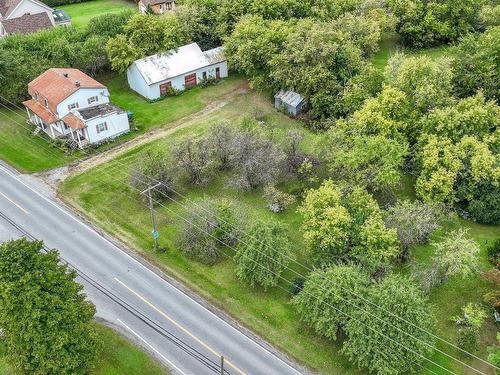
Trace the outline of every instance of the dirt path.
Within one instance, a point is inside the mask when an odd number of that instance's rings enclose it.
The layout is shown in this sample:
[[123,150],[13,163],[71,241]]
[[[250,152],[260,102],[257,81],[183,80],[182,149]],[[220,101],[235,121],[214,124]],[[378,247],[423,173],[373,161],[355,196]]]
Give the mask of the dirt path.
[[172,122],[156,128],[146,133],[140,135],[123,143],[99,153],[92,154],[73,163],[59,168],[34,174],[37,177],[56,190],[61,183],[68,177],[82,173],[96,166],[106,162],[136,147],[165,137],[181,129],[189,127],[199,120],[202,119],[219,110],[239,96],[248,92],[249,88],[246,82],[236,89],[226,94],[220,99],[210,102],[201,110],[192,114]]

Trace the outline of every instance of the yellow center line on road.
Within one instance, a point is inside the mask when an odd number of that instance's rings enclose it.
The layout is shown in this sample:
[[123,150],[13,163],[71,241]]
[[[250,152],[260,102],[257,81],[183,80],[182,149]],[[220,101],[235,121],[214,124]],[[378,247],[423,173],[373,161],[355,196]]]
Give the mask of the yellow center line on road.
[[0,192],[0,196],[1,195],[10,202],[25,213],[25,214],[29,214],[29,212],[22,207],[11,199],[4,194],[5,193]]
[[[207,344],[197,337],[184,327],[177,322],[172,318],[149,301],[144,297],[129,287],[124,283],[120,280],[115,277],[114,276],[114,280],[120,284],[130,292],[136,296],[140,299],[146,304],[152,308],[169,321],[177,327],[196,341],[206,349],[208,350],[216,356],[221,357],[222,355],[212,348]],[[247,375],[244,372],[228,360],[225,358],[224,362],[235,370],[242,375]]]

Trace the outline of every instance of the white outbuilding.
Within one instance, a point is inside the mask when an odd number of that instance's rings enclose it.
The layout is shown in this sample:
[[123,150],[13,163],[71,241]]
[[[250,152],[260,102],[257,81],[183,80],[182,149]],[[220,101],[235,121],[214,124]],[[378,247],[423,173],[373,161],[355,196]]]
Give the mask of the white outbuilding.
[[203,52],[195,42],[166,52],[147,57],[137,60],[131,64],[127,71],[127,76],[129,87],[147,99],[156,99],[168,93],[171,89],[182,90],[195,86],[204,80],[210,79],[221,79],[228,76],[228,72],[227,61],[224,55],[222,46]]
[[299,94],[295,92],[290,90],[286,91],[281,89],[275,96],[275,108],[281,110],[285,110],[289,115],[296,116],[301,113],[306,109],[306,100]]

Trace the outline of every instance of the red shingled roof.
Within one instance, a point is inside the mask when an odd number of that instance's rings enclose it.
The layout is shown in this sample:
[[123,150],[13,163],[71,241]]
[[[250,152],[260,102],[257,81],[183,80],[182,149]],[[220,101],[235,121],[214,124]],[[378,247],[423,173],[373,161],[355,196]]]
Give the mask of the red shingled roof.
[[104,85],[77,69],[69,68],[51,68],[39,76],[28,84],[28,92],[34,97],[36,92],[41,99],[47,99],[49,103],[49,107],[53,112],[57,112],[57,105],[80,88],[106,88]]
[[72,113],[69,113],[62,119],[66,125],[73,129],[82,129],[86,127],[85,123],[79,118]]
[[32,99],[26,101],[24,101],[23,104],[34,113],[43,120],[44,123],[49,124],[53,123],[57,121],[57,116],[55,115],[49,110],[36,101]]

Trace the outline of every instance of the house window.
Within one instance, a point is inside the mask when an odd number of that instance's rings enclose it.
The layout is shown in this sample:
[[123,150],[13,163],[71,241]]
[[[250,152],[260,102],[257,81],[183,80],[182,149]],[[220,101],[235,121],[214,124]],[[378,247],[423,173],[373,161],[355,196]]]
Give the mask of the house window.
[[106,122],[102,123],[96,125],[96,129],[97,133],[98,133],[108,130],[108,127]]
[[48,108],[48,100],[46,99],[45,98],[44,103],[46,108]]
[[207,73],[205,70],[202,74],[203,80],[206,80],[207,78]]
[[79,106],[77,102],[75,103],[73,103],[68,105],[68,109],[71,110],[77,108],[79,108]]
[[38,102],[38,94],[39,93],[35,92],[33,97],[35,101],[36,99]]
[[98,96],[91,96],[93,97],[89,97],[88,100],[88,104],[92,104],[93,103],[98,102]]

